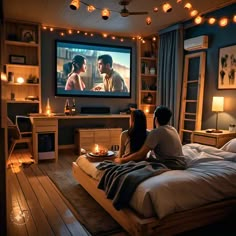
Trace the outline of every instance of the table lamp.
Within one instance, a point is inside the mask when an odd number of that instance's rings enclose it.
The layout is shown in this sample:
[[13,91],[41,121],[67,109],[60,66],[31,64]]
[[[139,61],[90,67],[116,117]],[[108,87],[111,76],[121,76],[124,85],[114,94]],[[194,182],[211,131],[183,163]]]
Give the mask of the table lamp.
[[216,133],[222,133],[222,131],[218,130],[218,114],[219,112],[223,112],[224,110],[224,97],[221,97],[213,96],[212,105],[212,111],[215,112],[216,112],[216,129],[211,132]]

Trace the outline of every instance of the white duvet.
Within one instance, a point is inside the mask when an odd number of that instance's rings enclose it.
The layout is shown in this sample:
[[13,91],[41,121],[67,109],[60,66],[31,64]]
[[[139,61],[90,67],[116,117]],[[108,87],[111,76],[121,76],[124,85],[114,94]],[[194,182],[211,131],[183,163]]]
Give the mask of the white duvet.
[[[186,157],[187,165],[188,166],[186,170],[171,170],[154,177],[147,179],[138,186],[130,202],[130,206],[141,215],[145,217],[150,217],[156,215],[160,218],[162,218],[173,213],[194,208],[213,202],[222,200],[227,198],[236,197],[236,153],[226,152],[216,148],[198,144],[188,144],[183,146],[183,152]],[[76,162],[87,174],[98,180],[103,172],[96,170],[97,163],[91,163],[84,157],[79,157]]]

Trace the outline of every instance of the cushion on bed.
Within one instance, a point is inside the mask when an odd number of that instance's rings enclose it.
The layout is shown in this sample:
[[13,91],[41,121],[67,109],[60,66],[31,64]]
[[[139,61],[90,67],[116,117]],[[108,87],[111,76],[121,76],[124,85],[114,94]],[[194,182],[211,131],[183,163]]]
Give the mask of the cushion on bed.
[[223,150],[227,152],[231,152],[236,153],[236,138],[233,139],[229,141],[219,149]]

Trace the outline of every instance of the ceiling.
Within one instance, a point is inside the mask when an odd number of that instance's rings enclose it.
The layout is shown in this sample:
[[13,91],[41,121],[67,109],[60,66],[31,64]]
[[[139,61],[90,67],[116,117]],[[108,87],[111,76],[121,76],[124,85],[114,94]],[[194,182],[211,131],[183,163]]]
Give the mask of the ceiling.
[[[119,3],[120,0],[100,0],[96,1],[90,0],[82,0],[85,2],[101,9],[106,8],[113,10],[108,20],[103,20],[101,16],[101,10],[96,10],[91,13],[88,12],[85,5],[81,4],[79,10],[71,10],[69,6],[72,0],[3,0],[4,17],[14,19],[42,23],[42,25],[50,26],[58,28],[73,29],[84,31],[105,33],[123,36],[134,36],[141,35],[142,37],[154,34],[172,24],[190,19],[189,11],[183,8],[185,2],[187,1],[182,0],[182,3],[176,3],[176,0],[167,0],[172,6],[172,11],[168,13],[164,13],[161,8],[161,7],[165,0],[132,0],[127,7],[129,11],[147,11],[149,15],[131,15],[127,17],[122,17],[119,13],[122,7]],[[189,0],[193,7],[201,13],[206,13],[224,7],[236,1],[234,0]],[[152,20],[151,26],[144,23],[147,16],[151,16]],[[159,11],[155,14],[153,10],[154,5],[158,7]]]

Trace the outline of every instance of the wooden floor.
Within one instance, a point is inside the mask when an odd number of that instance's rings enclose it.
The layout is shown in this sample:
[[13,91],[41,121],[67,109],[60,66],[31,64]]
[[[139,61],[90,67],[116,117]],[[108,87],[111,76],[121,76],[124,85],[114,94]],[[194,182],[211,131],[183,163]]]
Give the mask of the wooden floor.
[[[11,164],[7,171],[7,235],[12,236],[45,236],[56,235],[67,236],[65,235],[87,236],[91,234],[79,223],[78,218],[68,202],[61,194],[50,180],[43,170],[47,168],[58,168],[58,164],[66,170],[64,171],[71,171],[71,164],[77,157],[72,151],[68,155],[68,150],[59,152],[59,158],[58,162],[47,161],[43,161],[38,164],[34,164],[30,165],[24,164],[32,160],[29,153],[25,150],[19,149],[14,151],[11,160]],[[220,233],[224,232],[228,235],[234,235],[236,234],[231,234],[233,227],[231,223],[230,226],[223,224],[222,226],[216,225],[211,226],[211,228],[206,228],[189,232],[183,233],[182,236],[217,235],[224,235]],[[126,236],[129,234],[123,233],[116,234],[111,235],[113,236]]]
[[[90,235],[77,220],[63,198],[63,197],[49,179],[49,177],[43,173],[40,165],[32,164],[34,165],[21,164],[23,163],[31,161],[29,153],[21,150],[15,150],[12,156],[10,168],[7,169],[7,235],[11,236],[22,235],[28,235],[33,236],[40,235],[78,235],[85,236]],[[60,164],[68,165],[70,161],[59,157]]]

